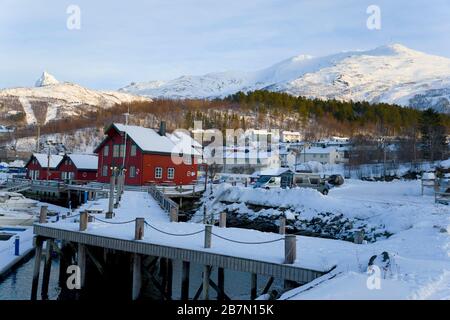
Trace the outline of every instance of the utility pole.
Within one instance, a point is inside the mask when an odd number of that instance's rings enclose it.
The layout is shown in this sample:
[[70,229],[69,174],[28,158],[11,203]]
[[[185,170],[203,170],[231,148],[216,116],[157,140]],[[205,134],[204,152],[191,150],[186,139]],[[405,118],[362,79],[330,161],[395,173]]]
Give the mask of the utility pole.
[[36,146],[35,150],[36,148],[36,153],[39,153],[40,145],[40,125],[41,124],[37,123],[37,133]]

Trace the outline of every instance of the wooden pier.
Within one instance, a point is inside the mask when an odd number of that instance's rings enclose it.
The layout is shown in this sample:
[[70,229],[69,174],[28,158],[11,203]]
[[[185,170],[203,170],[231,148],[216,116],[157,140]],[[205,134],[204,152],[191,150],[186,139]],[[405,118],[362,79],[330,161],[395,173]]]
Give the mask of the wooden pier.
[[[286,236],[283,241],[285,242],[285,263],[278,263],[211,252],[204,250],[182,248],[140,241],[144,235],[143,228],[144,221],[138,218],[135,222],[135,237],[131,240],[87,233],[82,231],[76,231],[60,229],[55,225],[38,224],[33,227],[36,235],[36,255],[39,256],[42,251],[42,245],[46,240],[47,245],[42,292],[46,293],[48,289],[48,275],[51,264],[47,261],[56,240],[74,248],[75,257],[69,258],[63,254],[62,250],[58,250],[62,261],[73,260],[80,267],[82,283],[86,284],[85,279],[91,279],[91,276],[87,275],[86,260],[91,260],[98,271],[107,268],[108,261],[101,261],[106,252],[111,252],[124,254],[128,257],[132,271],[131,275],[122,274],[117,276],[130,278],[130,286],[129,299],[136,299],[140,298],[140,291],[144,268],[142,261],[150,257],[162,264],[166,275],[161,284],[154,279],[154,285],[158,288],[165,299],[171,299],[172,270],[171,266],[173,260],[183,261],[183,271],[181,288],[182,300],[197,299],[203,291],[203,299],[209,299],[209,287],[217,291],[219,299],[227,297],[224,287],[225,280],[223,270],[228,269],[236,271],[249,273],[249,280],[252,284],[249,297],[254,299],[258,296],[256,281],[258,274],[271,278],[262,293],[267,293],[274,279],[279,279],[299,285],[306,284],[321,276],[327,272],[302,268],[293,264],[296,250],[292,250],[293,242],[295,248],[295,236]],[[195,297],[189,297],[190,265],[192,263],[205,266],[202,285]],[[38,278],[41,262],[36,258],[32,298],[37,299]],[[217,283],[210,279],[211,268],[218,268],[218,279]],[[205,232],[205,248],[211,246],[211,233]],[[80,223],[85,224],[87,219],[80,219]],[[170,289],[166,284],[170,282]],[[96,257],[92,252],[97,252]],[[102,253],[98,254],[99,248]]]

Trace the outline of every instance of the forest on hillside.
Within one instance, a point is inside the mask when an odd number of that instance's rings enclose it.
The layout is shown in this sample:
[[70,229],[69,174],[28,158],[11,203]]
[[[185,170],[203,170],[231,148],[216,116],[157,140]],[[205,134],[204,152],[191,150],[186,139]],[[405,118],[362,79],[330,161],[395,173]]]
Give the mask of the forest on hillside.
[[[158,99],[151,102],[139,102],[117,105],[113,107],[88,112],[77,118],[68,118],[47,123],[41,127],[41,134],[49,134],[74,131],[85,128],[102,128],[113,122],[124,122],[124,114],[130,112],[130,123],[150,127],[157,127],[161,120],[166,121],[169,129],[182,128],[188,129],[193,127],[194,121],[201,121],[204,128],[228,129],[271,128],[300,131],[304,134],[306,140],[310,141],[331,136],[368,137],[393,137],[404,140],[406,145],[415,145],[424,138],[433,141],[423,142],[445,149],[443,138],[450,133],[450,115],[437,113],[431,110],[420,110],[382,103],[374,104],[362,102],[310,99],[303,97],[295,97],[288,94],[265,91],[255,91],[247,93],[240,92],[222,99],[208,100],[180,100]],[[18,129],[14,134],[14,139],[36,135],[36,127],[29,126]],[[4,136],[3,141],[13,138]],[[433,155],[442,152],[432,151]]]

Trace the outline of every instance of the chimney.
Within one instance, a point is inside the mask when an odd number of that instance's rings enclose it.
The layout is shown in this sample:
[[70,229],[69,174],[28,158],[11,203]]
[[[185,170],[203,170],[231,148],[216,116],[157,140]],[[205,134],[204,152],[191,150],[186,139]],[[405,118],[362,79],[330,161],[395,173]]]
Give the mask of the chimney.
[[160,123],[160,127],[159,132],[158,132],[160,136],[165,136],[166,134],[166,123],[165,121],[161,121]]

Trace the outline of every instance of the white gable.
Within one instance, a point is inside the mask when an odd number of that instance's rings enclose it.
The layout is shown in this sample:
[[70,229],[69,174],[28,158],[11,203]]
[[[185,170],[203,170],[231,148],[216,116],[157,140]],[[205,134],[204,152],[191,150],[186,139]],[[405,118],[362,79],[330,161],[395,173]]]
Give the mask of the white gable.
[[49,165],[49,168],[54,169],[55,169],[63,158],[63,156],[57,155],[50,155],[50,159],[48,156],[48,154],[34,153],[33,155],[37,160],[40,166],[44,168],[47,168]]

